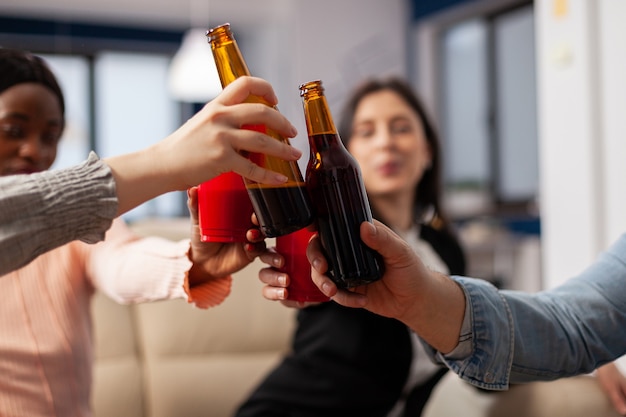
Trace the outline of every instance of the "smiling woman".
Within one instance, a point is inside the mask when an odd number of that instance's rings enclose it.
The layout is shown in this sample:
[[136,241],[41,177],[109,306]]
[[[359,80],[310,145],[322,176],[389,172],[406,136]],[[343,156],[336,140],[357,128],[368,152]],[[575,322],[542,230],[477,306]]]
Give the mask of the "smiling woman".
[[0,175],[25,174],[47,170],[55,160],[58,144],[63,130],[64,120],[59,107],[59,97],[49,88],[40,84],[32,83],[22,83],[9,88],[2,92],[2,100],[0,100],[0,124],[1,140],[3,145],[0,149]]
[[[374,315],[362,309],[349,309],[332,302],[307,307],[300,310],[291,354],[269,374],[238,412],[238,417],[300,415],[391,417],[402,415],[418,416],[432,389],[445,371],[432,363],[417,340],[405,325],[395,320]],[[349,96],[339,126],[339,133],[348,150],[359,163],[374,218],[381,220],[397,231],[432,269],[448,273],[461,274],[466,270],[464,254],[442,209],[440,180],[441,160],[438,136],[418,100],[407,83],[400,79],[375,79],[364,83]],[[284,300],[284,292],[289,280],[272,267],[260,271],[260,279],[267,284],[263,294],[269,299]],[[302,307],[285,301],[291,306]]]
[[[0,103],[0,140],[2,144],[0,148],[0,175],[27,174],[49,169],[56,158],[57,148],[65,123],[65,101],[58,82],[51,72],[42,68],[48,68],[39,57],[27,55],[26,59],[18,60],[16,54],[11,64],[2,66],[3,74],[0,83],[0,92],[2,96]],[[3,58],[9,62],[10,53],[5,53]]]
[[[20,50],[0,48],[0,172],[2,176],[0,244],[0,294],[5,295],[0,310],[0,340],[0,414],[38,416],[91,415],[90,406],[92,352],[92,321],[88,310],[94,294],[98,289],[120,304],[180,298],[203,309],[219,304],[230,292],[231,274],[246,266],[258,255],[275,256],[267,251],[259,236],[246,244],[201,243],[198,231],[197,189],[193,186],[226,171],[249,174],[252,180],[272,184],[285,182],[284,176],[263,169],[238,153],[236,149],[270,154],[290,160],[296,160],[301,153],[284,143],[260,138],[262,134],[240,129],[239,123],[262,123],[288,137],[295,136],[295,129],[278,111],[263,109],[242,101],[251,94],[259,95],[274,105],[277,99],[269,83],[259,78],[243,77],[234,82],[176,131],[144,150],[99,160],[94,154],[82,165],[73,169],[44,172],[52,165],[63,126],[64,100],[53,74],[42,59]],[[122,212],[162,192],[187,189],[191,224],[190,238],[176,242],[154,237],[141,238],[131,232],[122,220],[113,219],[116,210]],[[92,188],[103,188],[104,201],[86,201],[85,213],[96,207],[100,221],[94,231],[81,210],[71,217],[76,201],[91,195]],[[90,232],[97,244],[90,245],[81,240]],[[84,222],[73,222],[79,216]]]

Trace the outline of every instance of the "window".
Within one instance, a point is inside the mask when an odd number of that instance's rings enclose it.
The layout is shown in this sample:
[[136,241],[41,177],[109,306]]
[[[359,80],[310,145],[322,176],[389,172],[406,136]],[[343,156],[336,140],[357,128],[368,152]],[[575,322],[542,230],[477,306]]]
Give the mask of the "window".
[[[97,141],[97,149],[100,156],[105,157],[138,150],[158,141],[175,130],[179,123],[179,109],[174,101],[169,98],[165,87],[169,60],[169,55],[104,52],[97,55],[94,61],[95,130]],[[149,201],[125,215],[127,221],[148,216],[174,216],[182,214],[183,204],[186,199],[186,195],[182,197],[177,193],[169,193]]]
[[443,135],[446,141],[446,182],[452,187],[472,186],[489,190],[494,203],[506,205],[533,200],[538,192],[538,167],[535,87],[534,34],[532,5],[484,18],[474,19],[456,24],[443,32],[441,44],[443,61],[442,92]]
[[[0,45],[32,51],[46,59],[60,82],[66,101],[66,127],[53,168],[66,167],[83,161],[91,149],[103,157],[134,151],[148,146],[172,133],[181,123],[183,106],[170,98],[166,89],[166,77],[170,60],[180,43],[182,32],[143,29],[6,17],[0,16]],[[175,192],[161,196],[140,206],[125,215],[126,220],[133,221],[146,216],[187,216],[186,193]]]
[[79,163],[84,160],[91,147],[91,115],[89,91],[90,79],[90,66],[88,58],[81,56],[40,54],[49,64],[56,76],[64,95],[66,108],[66,125],[59,147],[56,160],[52,168],[62,168]]
[[534,13],[532,3],[512,0],[498,7],[495,3],[488,9],[468,4],[417,24],[418,54],[416,64],[418,71],[420,90],[435,117],[442,134],[444,165],[444,180],[452,214],[460,218],[488,214],[534,215],[539,186],[534,33]]

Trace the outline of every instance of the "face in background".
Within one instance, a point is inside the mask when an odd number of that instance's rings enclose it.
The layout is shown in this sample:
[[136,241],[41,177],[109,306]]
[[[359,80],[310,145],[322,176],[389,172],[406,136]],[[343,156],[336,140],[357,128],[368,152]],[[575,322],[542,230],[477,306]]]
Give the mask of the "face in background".
[[42,84],[28,82],[14,85],[0,93],[0,175],[26,174],[46,170],[50,168],[56,158],[57,148],[64,126],[64,122],[60,103],[56,95]]
[[390,90],[381,90],[366,95],[357,105],[352,124],[352,132],[347,148],[360,165],[364,183],[370,198],[389,197],[405,193],[413,194],[426,169],[431,165],[431,153],[424,132],[422,122],[418,115],[400,95]]

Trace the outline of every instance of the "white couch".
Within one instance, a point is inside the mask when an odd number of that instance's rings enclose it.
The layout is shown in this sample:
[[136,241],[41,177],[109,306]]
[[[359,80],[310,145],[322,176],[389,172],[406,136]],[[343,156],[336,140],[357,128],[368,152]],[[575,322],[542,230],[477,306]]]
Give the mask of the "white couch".
[[430,399],[423,412],[421,417],[454,417],[458,416],[469,417],[617,417],[621,416],[613,408],[607,396],[602,392],[598,383],[590,376],[581,376],[548,382],[539,382],[513,386],[510,390],[501,392],[483,392],[475,389],[450,372],[446,375],[435,388]]
[[[296,311],[262,298],[257,272],[264,265],[257,261],[234,276],[232,293],[222,305],[208,310],[195,309],[182,300],[168,301],[129,306],[119,305],[98,294],[93,304],[96,350],[93,399],[95,417],[230,417],[236,407],[288,349],[295,322]],[[457,376],[449,372],[435,389],[421,417],[617,417],[611,405],[596,383],[588,377],[578,377],[554,382],[529,384],[501,393],[482,394],[461,381]],[[187,237],[189,227],[186,219],[170,221],[147,221],[133,226],[134,230],[143,235],[157,235],[176,240]]]
[[[175,300],[127,306],[119,305],[100,294],[96,296],[93,306],[96,352],[94,371],[94,387],[92,399],[95,417],[223,417],[230,416],[247,394],[274,365],[288,348],[296,311],[262,298],[257,272],[264,264],[256,261],[234,276],[232,292],[222,305],[206,310],[196,309],[183,300]],[[132,226],[140,234],[159,235],[176,240],[186,237],[189,229],[187,219],[171,221],[149,221]]]

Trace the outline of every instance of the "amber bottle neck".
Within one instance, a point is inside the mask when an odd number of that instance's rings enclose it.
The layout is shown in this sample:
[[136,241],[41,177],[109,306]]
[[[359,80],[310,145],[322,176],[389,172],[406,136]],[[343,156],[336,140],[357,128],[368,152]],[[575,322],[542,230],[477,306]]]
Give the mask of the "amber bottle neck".
[[211,47],[222,86],[225,87],[239,77],[250,75],[250,72],[244,60],[240,50],[228,25],[223,25],[210,30],[207,34],[208,41]]
[[318,91],[305,91],[303,94],[303,103],[308,135],[310,136],[324,134],[338,134],[334,124],[325,96]]

